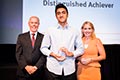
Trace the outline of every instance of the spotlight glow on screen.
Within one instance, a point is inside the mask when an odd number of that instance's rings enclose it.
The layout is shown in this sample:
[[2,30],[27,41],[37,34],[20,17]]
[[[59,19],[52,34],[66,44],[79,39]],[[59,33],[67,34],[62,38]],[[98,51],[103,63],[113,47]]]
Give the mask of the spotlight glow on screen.
[[73,27],[74,27],[80,30],[80,29],[82,25],[85,21],[90,21],[94,24],[96,36],[102,40],[103,44],[120,44],[120,24],[119,26],[120,20],[120,4],[120,0],[86,0],[23,0],[23,25],[22,32],[25,32],[29,30],[28,24],[28,20],[30,16],[34,15],[39,17],[40,19],[40,24],[39,31],[43,33],[49,27],[51,27],[57,24],[57,21],[55,15],[55,5],[59,3],[63,3],[67,6],[69,13],[68,23]]

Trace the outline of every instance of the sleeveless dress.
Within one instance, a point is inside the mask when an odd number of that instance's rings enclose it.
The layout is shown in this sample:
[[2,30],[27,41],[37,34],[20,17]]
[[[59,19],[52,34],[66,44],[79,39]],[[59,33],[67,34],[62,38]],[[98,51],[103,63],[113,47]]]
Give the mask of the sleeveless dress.
[[[101,76],[100,69],[101,66],[99,62],[94,62],[90,63],[88,65],[84,65],[80,63],[79,65],[78,63],[77,70],[77,80],[101,80]],[[88,46],[89,47],[85,48],[85,52],[84,53],[81,57],[85,57],[83,58],[89,57],[93,58],[98,56],[98,51],[96,43],[97,45],[97,38],[95,39],[93,39],[89,41]],[[83,42],[84,44],[84,39]]]

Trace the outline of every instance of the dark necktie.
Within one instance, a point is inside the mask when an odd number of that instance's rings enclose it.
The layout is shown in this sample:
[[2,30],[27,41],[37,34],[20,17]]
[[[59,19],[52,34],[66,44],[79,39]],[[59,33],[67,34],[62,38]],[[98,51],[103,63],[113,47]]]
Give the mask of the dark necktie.
[[34,35],[36,34],[32,34],[32,47],[34,47],[35,39]]

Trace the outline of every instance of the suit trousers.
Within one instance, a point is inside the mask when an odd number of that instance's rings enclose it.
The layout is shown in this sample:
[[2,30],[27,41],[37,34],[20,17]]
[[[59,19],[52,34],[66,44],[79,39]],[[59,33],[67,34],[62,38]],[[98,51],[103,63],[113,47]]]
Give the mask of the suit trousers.
[[47,70],[49,69],[45,69],[45,80],[77,80],[76,72],[73,73],[69,75],[65,76],[64,75],[63,71],[62,74],[63,75],[57,75],[49,71]]
[[[45,77],[45,71],[43,67],[41,70],[38,70],[33,74],[26,77],[24,76],[17,76],[17,79],[15,80],[46,80]],[[28,74],[28,73],[27,72],[27,74]]]

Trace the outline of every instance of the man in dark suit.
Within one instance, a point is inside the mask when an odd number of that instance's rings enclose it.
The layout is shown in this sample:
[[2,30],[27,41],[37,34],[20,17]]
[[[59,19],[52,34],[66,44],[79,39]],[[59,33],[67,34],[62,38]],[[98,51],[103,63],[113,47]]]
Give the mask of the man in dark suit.
[[[40,49],[42,40],[44,35],[43,34],[38,32],[39,24],[40,26],[39,18],[36,16],[31,16],[28,22],[28,23],[30,30],[30,31],[23,33],[18,35],[16,46],[16,59],[18,63],[17,79],[18,80],[44,80],[44,68],[46,59],[45,59],[46,57],[41,53]],[[32,34],[34,34],[34,37],[35,41],[33,47],[32,44]]]

